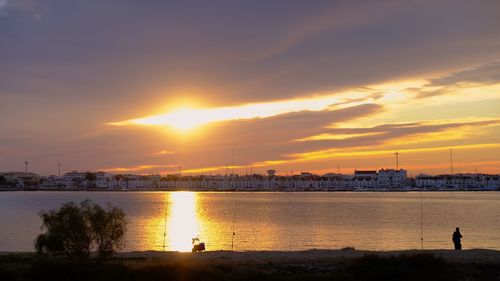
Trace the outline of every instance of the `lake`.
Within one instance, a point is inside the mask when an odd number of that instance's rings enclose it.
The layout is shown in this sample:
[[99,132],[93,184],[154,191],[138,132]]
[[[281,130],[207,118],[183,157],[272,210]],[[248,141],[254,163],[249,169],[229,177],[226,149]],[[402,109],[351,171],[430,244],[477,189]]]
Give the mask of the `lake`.
[[457,225],[461,228],[464,249],[483,248],[500,250],[500,192],[302,192],[292,193],[196,192],[0,192],[0,252],[13,251],[33,251],[33,241],[40,232],[41,221],[38,216],[39,210],[60,207],[62,203],[70,201],[80,202],[88,198],[99,204],[109,202],[124,209],[128,220],[125,251],[162,250],[177,251],[190,251],[192,237],[199,237],[206,245],[208,250],[230,250],[232,242],[235,250],[283,250],[334,249],[346,247],[368,250],[420,249],[422,229],[425,249],[449,249],[453,247],[451,236]]

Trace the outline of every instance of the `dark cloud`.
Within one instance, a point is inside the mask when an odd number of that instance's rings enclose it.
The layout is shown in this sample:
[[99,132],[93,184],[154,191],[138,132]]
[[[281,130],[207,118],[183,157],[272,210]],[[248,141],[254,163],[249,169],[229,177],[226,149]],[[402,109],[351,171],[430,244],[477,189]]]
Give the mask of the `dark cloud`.
[[325,131],[326,133],[339,134],[349,134],[372,133],[381,133],[388,134],[392,136],[407,135],[422,133],[434,132],[466,126],[485,126],[499,124],[500,120],[488,120],[486,121],[458,122],[454,122],[439,124],[430,124],[423,122],[402,123],[390,124],[384,124],[372,127],[362,128],[335,128]]
[[[453,129],[470,126],[473,127],[479,127],[500,124],[500,120],[490,120],[486,121],[466,122],[455,123],[429,124],[417,122],[413,123],[387,124],[366,128],[336,128],[322,131],[323,133],[336,134],[351,134],[354,136],[352,137],[340,140],[313,140],[307,141],[309,148],[321,149],[334,148],[342,148],[346,147],[351,148],[355,147],[376,146],[398,138],[431,133],[442,132]],[[370,133],[373,135],[361,136],[357,137],[357,134],[367,134]]]
[[497,61],[482,65],[475,68],[452,73],[446,76],[431,80],[428,86],[448,86],[456,84],[463,84],[461,83],[473,84],[488,85],[493,84],[500,83],[500,61]]
[[449,94],[449,91],[448,91],[444,89],[441,89],[437,90],[422,90],[416,91],[416,95],[415,98],[420,99],[426,98],[443,95]]
[[[247,1],[186,2],[182,1],[154,2],[120,1],[42,1],[28,10],[19,9],[0,17],[0,56],[3,66],[0,72],[0,92],[21,95],[41,95],[54,98],[74,96],[85,102],[99,97],[101,101],[116,107],[124,106],[139,96],[151,103],[158,98],[159,89],[163,89],[161,100],[176,97],[178,88],[206,89],[208,99],[214,98],[218,104],[284,98],[384,81],[451,69],[490,60],[499,55],[498,18],[499,3],[495,1],[470,2],[466,1],[392,2],[367,3],[360,5],[353,2]],[[39,21],[32,18],[35,12],[44,15]]]
[[449,74],[438,78],[432,79],[425,85],[421,88],[413,88],[405,89],[409,92],[416,93],[416,98],[418,99],[431,97],[449,94],[453,92],[453,88],[459,86],[470,85],[485,86],[500,83],[500,62],[496,61],[490,63],[484,64],[474,68],[471,68]]

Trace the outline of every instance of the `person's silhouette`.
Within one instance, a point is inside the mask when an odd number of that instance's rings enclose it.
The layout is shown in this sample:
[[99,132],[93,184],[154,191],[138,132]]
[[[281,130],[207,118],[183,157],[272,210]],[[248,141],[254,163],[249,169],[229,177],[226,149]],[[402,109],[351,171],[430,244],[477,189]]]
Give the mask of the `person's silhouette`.
[[459,227],[456,227],[456,229],[454,233],[453,234],[452,239],[454,244],[455,250],[460,250],[462,249],[461,240],[462,236],[459,230]]

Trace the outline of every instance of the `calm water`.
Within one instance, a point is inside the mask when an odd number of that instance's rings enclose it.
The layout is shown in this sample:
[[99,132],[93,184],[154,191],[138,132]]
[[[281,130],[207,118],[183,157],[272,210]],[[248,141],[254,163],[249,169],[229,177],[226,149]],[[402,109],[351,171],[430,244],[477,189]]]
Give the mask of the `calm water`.
[[[464,248],[486,248],[500,250],[500,192],[489,192],[391,193],[207,193],[171,192],[0,192],[0,251],[33,251],[33,240],[40,231],[40,220],[37,214],[40,210],[58,207],[64,202],[73,201],[79,202],[87,198],[99,203],[109,202],[124,209],[129,222],[125,250],[162,250],[164,233],[166,229],[166,250],[188,251],[191,247],[191,238],[197,236],[206,243],[208,250],[230,250],[234,219],[235,225],[234,250],[299,250],[317,248],[333,249],[350,246],[360,249],[379,250],[411,249],[420,248],[420,195],[423,199],[423,214],[424,248],[452,248],[451,236],[456,225],[461,227]],[[166,208],[168,214],[165,221]]]

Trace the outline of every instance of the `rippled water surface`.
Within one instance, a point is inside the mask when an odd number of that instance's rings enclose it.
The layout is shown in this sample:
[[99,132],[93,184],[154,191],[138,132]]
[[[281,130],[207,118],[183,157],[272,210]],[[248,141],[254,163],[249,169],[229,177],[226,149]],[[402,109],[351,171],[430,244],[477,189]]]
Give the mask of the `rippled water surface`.
[[[423,225],[424,249],[452,248],[451,236],[456,226],[460,226],[463,237],[463,248],[486,248],[500,250],[500,192],[424,192],[380,193],[376,192],[294,193],[208,193],[186,192],[0,192],[0,251],[33,251],[33,240],[40,231],[41,222],[37,214],[42,209],[51,209],[69,201],[79,202],[88,198],[98,203],[109,202],[124,209],[128,220],[125,250],[162,250],[165,240],[165,250],[190,251],[192,237],[198,237],[207,244],[207,250],[230,250],[234,241],[234,250],[299,250],[316,248],[333,249],[350,246],[359,249],[380,250],[413,249],[421,247],[421,221]],[[235,233],[233,240],[233,224]]]

